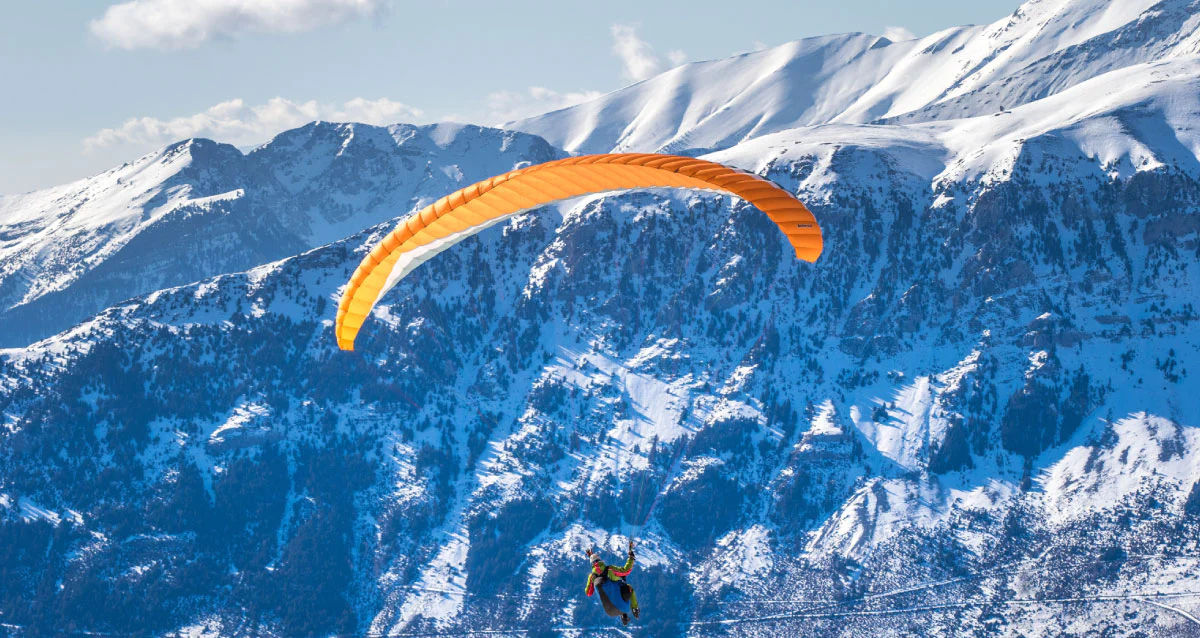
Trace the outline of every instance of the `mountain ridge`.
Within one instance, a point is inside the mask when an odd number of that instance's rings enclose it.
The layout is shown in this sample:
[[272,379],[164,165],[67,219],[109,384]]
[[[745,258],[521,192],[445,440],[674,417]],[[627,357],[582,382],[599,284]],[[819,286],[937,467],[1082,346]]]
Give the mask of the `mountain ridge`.
[[[536,134],[569,151],[590,153],[618,151],[696,153],[710,152],[772,132],[827,123],[863,124],[888,120],[917,121],[987,114],[1039,99],[1126,65],[1199,54],[1195,0],[1144,0],[1117,4],[1078,0],[1026,2],[1009,17],[985,26],[950,28],[920,39],[897,43],[864,34],[811,38],[725,60],[689,64],[583,104],[506,125]],[[780,109],[774,91],[779,86],[794,86],[806,97],[799,101],[784,100]],[[972,88],[981,85],[988,89],[972,95]],[[603,121],[607,128],[595,128],[595,121]],[[1110,55],[1096,55],[1096,51],[1106,49]]]
[[[450,190],[513,168],[517,163],[549,161],[562,155],[540,139],[522,134],[466,125],[446,125],[375,127],[357,124],[313,123],[284,133],[245,155],[234,147],[204,140],[178,142],[119,168],[57,188],[0,199],[0,260],[0,316],[8,325],[0,346],[22,345],[57,332],[122,299],[218,274],[241,270],[332,242],[362,227],[401,216]],[[477,144],[475,156],[463,151]]]

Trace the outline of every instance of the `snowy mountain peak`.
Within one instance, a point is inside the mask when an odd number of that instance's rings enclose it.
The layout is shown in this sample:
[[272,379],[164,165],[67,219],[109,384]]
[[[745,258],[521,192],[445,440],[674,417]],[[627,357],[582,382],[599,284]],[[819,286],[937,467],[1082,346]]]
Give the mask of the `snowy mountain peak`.
[[553,160],[562,154],[538,137],[519,132],[466,125],[395,126],[383,127],[349,123],[315,122],[283,133],[245,155],[233,146],[204,139],[183,140],[99,175],[55,188],[0,199],[0,318],[7,322],[0,346],[23,345],[63,329],[120,299],[230,271],[241,270],[334,241],[362,229],[403,215],[449,191],[526,163]]
[[0,304],[7,307],[24,304],[46,294],[65,289],[85,273],[117,252],[132,238],[193,201],[236,191],[238,186],[228,178],[243,156],[235,147],[206,140],[195,139],[178,142],[100,175],[46,190],[0,198],[0,228],[8,241],[0,245]]
[[881,121],[929,121],[991,114],[1052,95],[1085,81],[1132,65],[1197,54],[1200,29],[1195,0],[1134,0],[1118,2],[1103,0],[1034,0],[992,25],[948,29],[920,39],[896,43],[863,34],[812,38],[725,60],[689,64],[583,104],[510,124],[512,128],[535,133],[572,152],[657,151],[696,154],[726,148],[752,138],[787,129],[834,123],[858,124]]

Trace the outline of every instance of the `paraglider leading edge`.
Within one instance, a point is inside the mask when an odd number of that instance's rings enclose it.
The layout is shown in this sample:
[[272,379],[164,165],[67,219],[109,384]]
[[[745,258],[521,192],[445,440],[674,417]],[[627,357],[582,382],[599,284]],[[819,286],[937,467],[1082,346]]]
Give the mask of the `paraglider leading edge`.
[[676,188],[724,192],[742,198],[767,215],[785,235],[800,259],[814,263],[823,249],[822,233],[813,214],[793,195],[763,177],[705,160],[680,156],[653,154],[607,154],[577,156],[522,168],[474,184],[442,198],[409,217],[377,244],[363,259],[350,280],[339,304],[334,332],[340,349],[353,350],[355,338],[379,298],[411,271],[436,254],[490,226],[518,214],[549,203],[590,194],[645,188]]

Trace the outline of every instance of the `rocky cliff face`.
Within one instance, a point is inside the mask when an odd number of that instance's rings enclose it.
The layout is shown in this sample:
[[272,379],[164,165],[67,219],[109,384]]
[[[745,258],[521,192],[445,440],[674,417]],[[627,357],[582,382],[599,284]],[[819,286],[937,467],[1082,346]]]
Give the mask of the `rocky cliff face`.
[[[764,174],[806,199],[822,224],[828,250],[815,266],[793,261],[771,222],[743,203],[712,195],[654,192],[588,198],[532,212],[437,256],[393,290],[360,335],[356,353],[337,352],[331,333],[339,287],[390,222],[270,264],[136,297],[43,342],[0,352],[0,583],[0,621],[15,630],[249,634],[586,633],[613,627],[582,591],[584,547],[618,556],[628,535],[639,538],[638,588],[646,635],[1196,635],[1200,593],[1200,397],[1197,393],[1200,229],[1195,60],[1182,58],[1124,68],[1042,98],[976,117],[789,129],[724,148],[709,157]],[[317,187],[277,167],[279,188],[357,193],[355,202],[383,200],[382,183]],[[330,154],[289,148],[295,165],[316,166]]]

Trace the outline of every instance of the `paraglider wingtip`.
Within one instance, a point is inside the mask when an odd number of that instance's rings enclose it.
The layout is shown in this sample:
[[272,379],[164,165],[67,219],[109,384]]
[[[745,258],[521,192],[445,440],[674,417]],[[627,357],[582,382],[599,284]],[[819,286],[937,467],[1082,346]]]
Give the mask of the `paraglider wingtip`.
[[822,252],[822,248],[796,247],[796,255],[798,259],[811,263],[817,262]]

